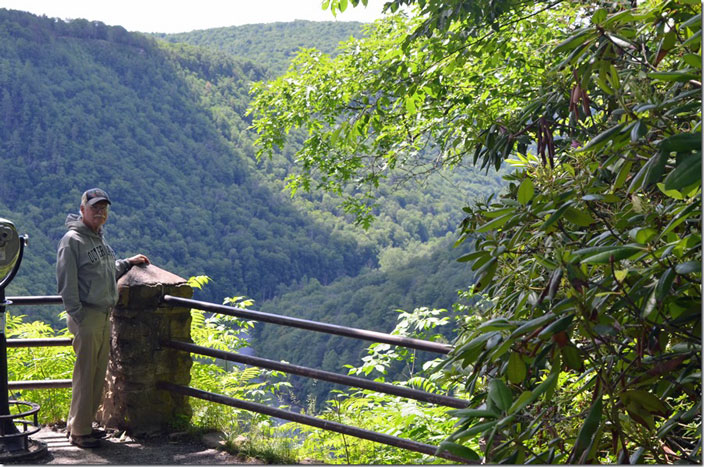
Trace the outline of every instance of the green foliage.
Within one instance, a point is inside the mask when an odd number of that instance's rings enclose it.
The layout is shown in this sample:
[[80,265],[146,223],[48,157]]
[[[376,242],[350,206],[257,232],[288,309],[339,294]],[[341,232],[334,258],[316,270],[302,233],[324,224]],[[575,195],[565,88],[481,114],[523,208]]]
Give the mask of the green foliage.
[[[55,347],[27,347],[9,348],[7,354],[8,381],[35,381],[59,379],[71,379],[75,358],[73,350],[70,345]],[[65,419],[68,414],[71,398],[71,392],[70,388],[58,389],[20,390],[9,394],[10,399],[38,403],[41,408],[38,414],[39,423],[44,424],[55,423]],[[40,321],[26,322],[23,315],[14,315],[8,310],[5,314],[6,326],[5,332],[8,339],[61,338],[71,337],[66,328],[56,332],[46,323]]]
[[683,175],[701,159],[700,83],[691,81],[692,66],[684,57],[700,50],[693,39],[701,26],[685,22],[700,15],[685,2],[650,3],[634,8],[584,10],[582,28],[569,34],[555,49],[555,65],[540,97],[527,103],[504,122],[505,133],[494,132],[495,143],[486,146],[480,157],[490,157],[492,148],[514,145],[513,136],[521,127],[531,132],[530,122],[539,122],[537,155],[520,153],[510,162],[518,170],[506,178],[512,181],[508,194],[472,208],[463,226],[464,235],[486,232],[474,242],[473,267],[478,277],[477,288],[492,298],[492,306],[481,314],[492,326],[483,325],[463,334],[449,363],[467,373],[467,387],[479,393],[475,403],[495,412],[489,423],[480,417],[461,417],[462,428],[454,436],[476,427],[495,443],[487,442],[486,458],[546,462],[615,462],[637,454],[642,461],[660,463],[701,459],[698,416],[681,423],[681,414],[696,408],[701,395],[700,373],[701,359],[701,176]]
[[[197,356],[191,371],[192,385],[200,389],[236,398],[259,402],[271,402],[273,395],[289,383],[273,381],[283,375],[279,372],[269,371],[252,368],[241,368],[229,362],[206,356]],[[250,321],[244,321],[234,317],[218,314],[207,317],[203,311],[191,310],[192,321],[191,338],[195,344],[210,348],[232,352],[242,349],[248,345],[244,335],[254,324]],[[258,425],[271,423],[269,417],[193,398],[192,403],[194,415],[193,421],[195,425],[218,428],[238,429],[242,432],[256,430]],[[244,308],[251,305],[253,301],[238,297],[224,300],[229,305]]]
[[419,38],[412,51],[406,50],[405,42],[409,29],[417,28],[422,19],[416,17],[406,20],[394,15],[374,24],[365,39],[351,39],[343,45],[343,51],[334,60],[312,49],[300,52],[288,73],[271,82],[254,84],[251,112],[255,117],[253,125],[258,134],[258,157],[268,155],[289,143],[292,129],[299,128],[307,132],[307,138],[295,155],[300,171],[291,175],[289,184],[292,190],[307,189],[323,190],[343,196],[343,207],[365,226],[371,222],[373,201],[379,185],[393,173],[411,177],[420,177],[441,167],[454,167],[484,138],[481,128],[506,111],[510,96],[521,95],[544,70],[544,64],[533,52],[542,48],[556,34],[538,17],[531,18],[519,43],[498,35],[487,38],[487,47],[466,55],[466,36],[452,36],[447,39],[456,50],[438,38]]
[[[394,0],[386,3],[391,12],[404,5],[415,7],[409,20],[396,15],[376,24],[364,40],[352,41],[334,61],[313,52],[302,52],[286,76],[256,87],[252,106],[262,156],[286,143],[290,129],[303,127],[310,135],[296,155],[303,172],[293,180],[294,188],[314,187],[340,193],[352,186],[347,202],[362,224],[370,217],[368,202],[379,181],[392,172],[428,164],[426,148],[434,146],[438,165],[453,165],[471,159],[478,167],[499,169],[507,158],[514,168],[507,193],[467,207],[460,241],[471,239],[475,250],[460,259],[470,263],[477,279],[475,289],[488,297],[472,311],[481,319],[466,327],[445,367],[449,380],[462,381],[472,398],[471,410],[457,412],[459,427],[444,445],[460,449],[482,438],[484,459],[490,463],[701,462],[701,4],[686,0],[626,3],[579,2],[533,3]],[[330,9],[344,11],[347,1],[331,1]]]
[[354,22],[326,22],[297,20],[292,22],[280,23],[255,24],[211,29],[172,34],[155,34],[154,36],[170,42],[179,43],[186,43],[210,49],[222,50],[232,56],[243,58],[262,67],[269,78],[281,75],[286,71],[292,58],[300,48],[314,47],[328,54],[334,54],[339,43],[351,36],[360,37],[362,33],[362,24]]
[[[324,419],[433,445],[438,445],[454,430],[454,421],[447,414],[447,408],[365,390],[339,391],[335,390],[319,416]],[[299,455],[326,463],[343,464],[417,464],[448,463],[444,459],[404,450],[346,435],[290,423],[290,429],[304,434]],[[449,323],[450,318],[445,310],[431,310],[422,307],[410,313],[399,310],[398,322],[392,334],[396,335],[427,339],[438,332],[440,327]],[[388,373],[393,362],[401,362],[406,368],[415,368],[415,358],[413,352],[399,352],[385,344],[371,344],[361,367],[350,367],[350,374],[369,374],[373,371],[383,375]],[[396,380],[392,384],[418,388],[430,392],[447,395],[458,389],[456,385],[440,382],[437,375],[430,371],[441,362],[437,359],[426,364],[423,370],[414,370],[406,380]]]
[[[449,238],[429,253],[400,262],[395,269],[369,272],[352,278],[342,279],[326,287],[313,279],[298,289],[283,292],[278,298],[260,304],[260,311],[383,332],[393,332],[392,323],[398,319],[398,308],[413,309],[419,303],[438,309],[449,308],[457,299],[457,290],[463,287],[472,273],[466,264],[454,262],[458,252],[451,252]],[[321,333],[262,323],[257,323],[253,329],[251,345],[258,356],[278,360],[285,360],[294,364],[336,372],[365,355],[366,344],[362,341]],[[294,407],[305,406],[309,401],[320,409],[333,385],[292,375],[293,389],[289,401]],[[410,377],[409,368],[399,361],[394,361],[387,377],[400,380]],[[421,365],[435,355],[421,351],[417,356],[416,365]],[[454,330],[441,328],[447,342],[455,337]],[[404,354],[404,350],[399,349],[395,351]],[[299,342],[307,342],[304,347]],[[459,251],[468,249],[463,246]]]

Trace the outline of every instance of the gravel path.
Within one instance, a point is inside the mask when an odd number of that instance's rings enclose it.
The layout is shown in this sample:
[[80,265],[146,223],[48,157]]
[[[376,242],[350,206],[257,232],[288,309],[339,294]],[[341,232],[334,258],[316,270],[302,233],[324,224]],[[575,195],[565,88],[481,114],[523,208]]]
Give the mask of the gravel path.
[[108,464],[135,465],[168,465],[239,464],[261,464],[261,461],[254,459],[244,459],[229,454],[224,451],[209,446],[214,444],[213,440],[206,437],[200,440],[191,439],[186,436],[161,436],[138,441],[127,437],[109,436],[101,442],[100,448],[82,449],[70,444],[65,435],[65,431],[45,428],[31,437],[32,441],[46,443],[46,454],[42,455],[43,449],[39,449],[36,457],[24,459],[20,457],[0,459],[1,463],[26,465],[49,464],[89,464],[93,465]]

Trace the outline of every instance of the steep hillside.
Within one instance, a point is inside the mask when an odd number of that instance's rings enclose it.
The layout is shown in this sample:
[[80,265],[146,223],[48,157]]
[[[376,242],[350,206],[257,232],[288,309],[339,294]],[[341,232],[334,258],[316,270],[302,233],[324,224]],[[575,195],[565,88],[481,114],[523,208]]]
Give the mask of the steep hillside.
[[[76,212],[81,191],[96,185],[106,188],[115,201],[107,231],[109,240],[120,256],[143,251],[158,265],[182,275],[209,274],[215,281],[203,297],[215,301],[234,294],[246,294],[258,300],[274,296],[276,288],[308,275],[326,284],[342,275],[354,275],[377,260],[370,248],[361,249],[354,238],[342,235],[314,221],[290,203],[286,197],[270,191],[237,148],[225,141],[173,58],[146,36],[127,33],[123,28],[77,20],[68,23],[0,9],[0,175],[0,216],[14,220],[20,232],[29,234],[31,242],[21,272],[8,289],[8,294],[44,294],[55,292],[54,254],[67,212]],[[261,70],[249,64],[228,61],[230,84],[245,96],[248,81],[262,78]]]
[[[350,326],[388,330],[394,326],[396,307],[411,310],[418,306],[450,307],[457,289],[469,283],[469,271],[453,262],[458,253],[449,249],[447,241],[462,216],[461,208],[471,200],[499,189],[501,179],[466,169],[403,186],[400,179],[387,181],[380,191],[376,221],[367,232],[356,226],[332,197],[314,192],[290,199],[284,179],[295,171],[292,146],[258,164],[254,158],[253,139],[246,113],[249,83],[269,77],[272,71],[226,53],[223,43],[210,48],[160,41],[116,27],[80,20],[66,22],[0,9],[0,176],[0,217],[10,218],[31,239],[23,266],[7,293],[41,295],[55,292],[54,254],[67,212],[77,212],[80,193],[88,187],[103,186],[115,200],[107,228],[109,241],[121,256],[143,251],[158,265],[185,277],[205,273],[215,280],[197,297],[219,303],[225,296],[246,295],[256,300],[256,307],[276,313],[302,314],[294,303],[305,304],[305,317]],[[348,342],[349,350],[333,343],[324,365],[331,369],[360,354],[362,344]],[[254,343],[264,356],[279,356],[286,346],[277,344],[285,330],[256,331],[265,343]],[[322,38],[315,24],[295,24],[292,29],[308,28],[300,41],[323,49],[333,33]],[[279,46],[267,34],[283,25],[261,26],[263,33],[248,30],[247,35],[275,49]],[[57,309],[21,310],[57,325]],[[340,38],[346,37],[354,27],[335,22],[341,29]],[[315,342],[328,345],[320,335]],[[321,299],[321,294],[340,300]]]
[[280,23],[257,24],[201,30],[175,34],[155,34],[155,36],[170,42],[179,42],[221,50],[234,56],[248,59],[267,70],[267,77],[277,76],[285,72],[291,59],[300,48],[314,47],[327,54],[334,54],[340,41],[346,40],[351,36],[359,37],[363,32],[363,23],[353,22],[318,22],[297,20],[292,22]]
[[[390,333],[396,325],[399,310],[410,312],[419,307],[445,309],[452,316],[452,304],[458,302],[458,290],[465,289],[473,280],[473,274],[467,264],[454,261],[458,256],[468,251],[467,244],[456,250],[451,249],[452,238],[450,234],[433,248],[418,252],[416,257],[378,270],[367,272],[351,278],[342,278],[325,287],[313,279],[298,288],[262,304],[261,311],[315,320],[324,312],[324,322]],[[262,357],[345,374],[347,365],[359,366],[371,342],[310,331],[259,323],[253,329],[253,349]],[[326,399],[329,391],[336,385],[304,378],[293,377],[292,402],[301,404],[308,398],[320,407]],[[439,356],[433,353],[418,351],[416,368],[420,370],[423,362]],[[454,339],[454,326],[447,326],[447,341]],[[405,368],[392,368],[392,372],[404,373]]]
[[[338,232],[353,236],[360,244],[374,249],[382,257],[399,257],[399,248],[412,256],[418,243],[432,242],[454,231],[464,216],[462,208],[478,197],[485,197],[501,189],[504,181],[495,173],[487,174],[473,167],[459,167],[454,170],[417,178],[398,176],[381,182],[374,209],[375,221],[366,230],[354,224],[353,219],[340,205],[340,199],[321,192],[300,192],[291,200],[297,207],[321,223],[331,226]],[[288,31],[287,26],[297,33],[298,40],[322,50],[333,49],[329,44],[330,38],[320,34],[335,24],[345,30],[345,23],[298,22],[272,25],[253,25],[194,32],[168,36],[169,40],[177,39],[186,41],[163,44],[199,99],[201,106],[209,111],[212,119],[224,138],[254,162],[255,158],[254,140],[258,137],[249,127],[251,120],[245,115],[249,97],[242,89],[234,86],[227,62],[235,59],[227,52],[232,46],[226,39],[232,36],[241,37],[243,28],[262,47],[270,47],[270,56],[279,61],[289,58],[277,54],[277,35],[272,35],[271,30]],[[256,166],[272,191],[289,194],[286,186],[288,178],[297,174],[300,168],[295,159],[295,152],[306,135],[299,132],[292,135],[292,143],[273,155],[258,162]],[[250,59],[250,50],[238,50]],[[207,47],[194,46],[190,44],[204,42]]]

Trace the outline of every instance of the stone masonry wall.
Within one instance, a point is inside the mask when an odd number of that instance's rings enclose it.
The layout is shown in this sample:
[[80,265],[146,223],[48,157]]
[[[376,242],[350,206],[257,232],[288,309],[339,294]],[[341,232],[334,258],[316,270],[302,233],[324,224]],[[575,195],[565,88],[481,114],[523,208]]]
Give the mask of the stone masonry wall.
[[164,295],[191,298],[193,292],[184,279],[152,265],[143,265],[134,267],[118,281],[120,293],[119,301],[111,316],[111,347],[103,403],[98,412],[98,422],[107,427],[127,431],[128,435],[142,435],[168,431],[177,425],[189,422],[192,414],[187,396],[180,395],[157,389],[155,384],[160,380],[182,385],[189,385],[192,360],[189,353],[161,347],[160,340],[167,339],[191,342],[190,332],[191,318],[189,308],[161,305],[161,299]]

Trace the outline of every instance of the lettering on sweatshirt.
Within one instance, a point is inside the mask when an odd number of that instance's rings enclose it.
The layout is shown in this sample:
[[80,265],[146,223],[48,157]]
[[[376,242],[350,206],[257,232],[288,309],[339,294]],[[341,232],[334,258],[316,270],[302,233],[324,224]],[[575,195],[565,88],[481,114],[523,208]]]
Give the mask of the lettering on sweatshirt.
[[113,261],[115,261],[115,254],[111,247],[104,245],[99,245],[89,251],[88,252],[88,257],[91,263],[94,264],[100,261],[106,257],[108,257]]

